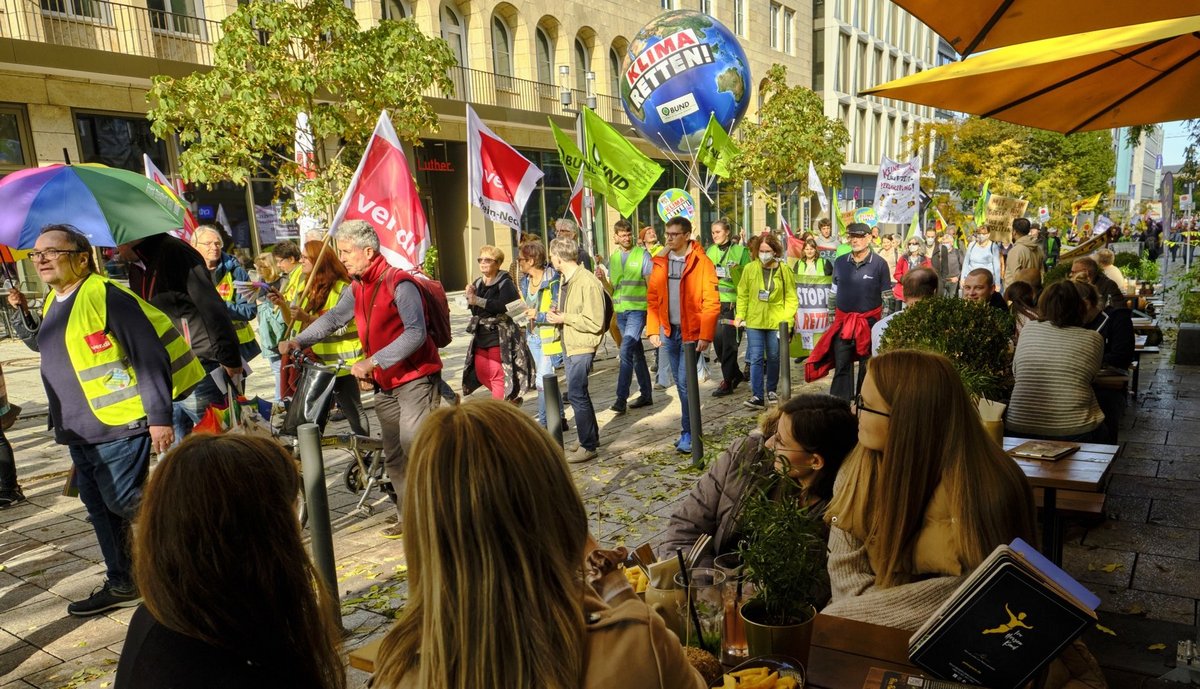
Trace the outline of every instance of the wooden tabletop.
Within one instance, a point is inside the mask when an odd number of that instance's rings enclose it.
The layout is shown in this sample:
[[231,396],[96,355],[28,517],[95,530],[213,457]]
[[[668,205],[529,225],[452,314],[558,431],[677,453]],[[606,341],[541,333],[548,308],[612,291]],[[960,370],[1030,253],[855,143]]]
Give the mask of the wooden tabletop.
[[818,614],[814,620],[813,634],[809,657],[806,686],[822,689],[857,689],[863,686],[869,672],[872,667],[921,675],[921,670],[911,665],[908,659],[907,646],[911,632],[847,619]]
[[[1036,487],[1088,492],[1096,492],[1100,490],[1103,479],[1120,450],[1120,446],[1091,443],[1080,443],[1080,450],[1057,460],[1042,460],[1013,457],[1015,461],[1025,474],[1031,486]],[[1024,438],[1005,436],[1003,448],[1009,451],[1028,440]]]

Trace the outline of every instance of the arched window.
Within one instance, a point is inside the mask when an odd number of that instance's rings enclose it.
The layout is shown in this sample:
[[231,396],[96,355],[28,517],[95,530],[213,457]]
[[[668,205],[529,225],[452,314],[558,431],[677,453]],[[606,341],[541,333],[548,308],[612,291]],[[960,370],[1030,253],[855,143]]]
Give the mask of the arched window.
[[511,35],[508,27],[499,16],[493,16],[492,23],[492,51],[493,69],[497,77],[497,82],[502,88],[512,88],[513,64]]
[[466,32],[464,23],[458,12],[447,3],[443,3],[441,10],[441,36],[448,44],[459,66],[467,67],[466,56]]
[[554,72],[553,63],[554,49],[552,41],[542,28],[538,27],[535,32],[536,44],[537,74],[539,83],[554,84]]
[[381,0],[381,17],[385,20],[401,20],[411,16],[404,0]]
[[620,84],[621,76],[620,76],[622,61],[620,56],[615,48],[610,48],[609,56],[610,64],[610,91],[609,95],[616,97],[620,97]]
[[591,71],[590,55],[582,40],[576,38],[574,45],[574,53],[575,63],[574,67],[576,74],[576,89],[586,94],[587,89],[586,82],[586,73]]

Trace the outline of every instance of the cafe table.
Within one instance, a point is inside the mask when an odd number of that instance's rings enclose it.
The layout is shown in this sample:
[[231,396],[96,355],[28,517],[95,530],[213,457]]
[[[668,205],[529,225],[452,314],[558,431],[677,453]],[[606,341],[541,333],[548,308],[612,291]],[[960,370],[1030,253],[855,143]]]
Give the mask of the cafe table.
[[[1094,443],[1079,443],[1080,449],[1058,460],[1042,460],[1019,457],[1013,457],[1032,487],[1041,489],[1043,494],[1042,541],[1042,551],[1053,563],[1062,566],[1062,519],[1057,509],[1057,492],[1061,490],[1088,493],[1102,493],[1104,480],[1113,462],[1120,452],[1120,446]],[[1029,439],[1005,436],[1003,445],[1004,451],[1009,452]]]

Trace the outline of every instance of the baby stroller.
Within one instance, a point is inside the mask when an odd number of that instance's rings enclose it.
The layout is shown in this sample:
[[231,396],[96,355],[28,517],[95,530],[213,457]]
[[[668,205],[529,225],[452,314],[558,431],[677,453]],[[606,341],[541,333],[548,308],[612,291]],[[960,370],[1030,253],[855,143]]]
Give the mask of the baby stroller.
[[[286,410],[279,430],[280,440],[298,457],[297,428],[306,423],[315,423],[323,430],[327,422],[333,397],[334,384],[339,371],[346,367],[343,361],[332,367],[326,366],[298,351],[292,353],[284,364],[298,372],[294,391],[290,398],[285,398]],[[354,460],[347,465],[343,473],[343,480],[348,490],[355,494],[362,493],[351,514],[363,519],[372,515],[373,507],[368,501],[374,488],[379,487],[390,497],[395,497],[390,481],[384,469],[384,453],[381,439],[351,433],[321,436],[322,451],[330,449],[345,449]]]

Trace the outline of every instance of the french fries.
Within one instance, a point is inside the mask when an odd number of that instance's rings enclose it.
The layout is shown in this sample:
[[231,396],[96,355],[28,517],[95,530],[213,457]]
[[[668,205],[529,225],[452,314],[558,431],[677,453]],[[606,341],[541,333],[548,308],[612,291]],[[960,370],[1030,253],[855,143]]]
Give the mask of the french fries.
[[628,567],[624,569],[624,573],[627,580],[636,593],[644,593],[648,586],[649,580],[639,567]]
[[778,672],[769,672],[767,667],[758,667],[725,674],[723,678],[721,689],[798,689],[798,684],[796,679],[790,676],[780,677]]

